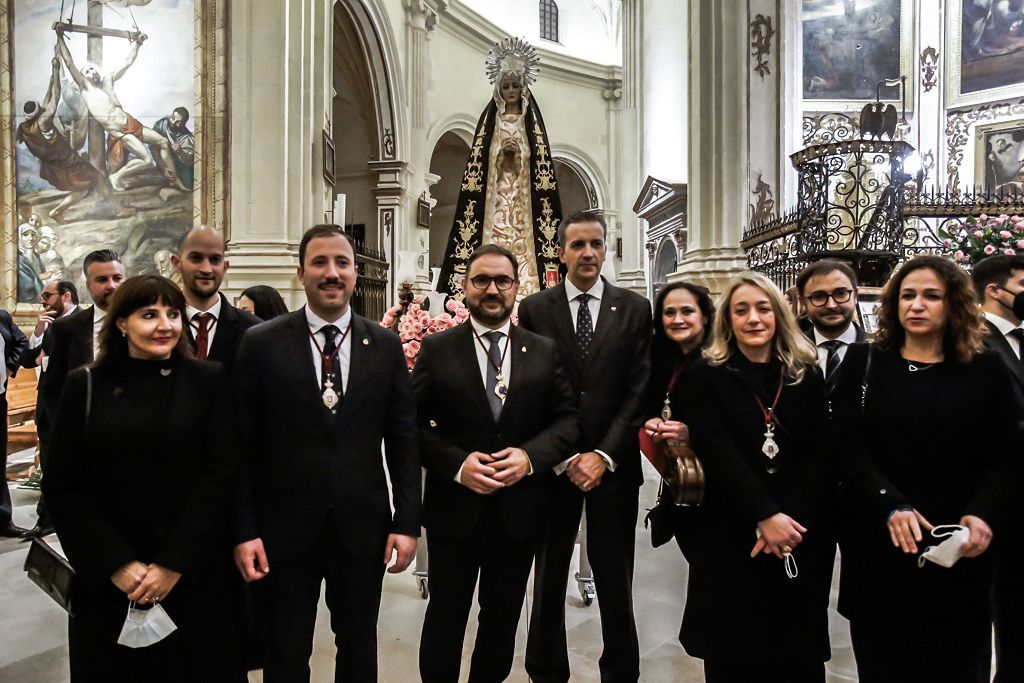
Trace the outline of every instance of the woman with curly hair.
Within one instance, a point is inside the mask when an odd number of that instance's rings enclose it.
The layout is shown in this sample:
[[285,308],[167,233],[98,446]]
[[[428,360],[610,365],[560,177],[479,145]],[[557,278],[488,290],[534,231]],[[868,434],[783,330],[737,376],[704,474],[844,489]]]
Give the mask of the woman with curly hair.
[[793,315],[776,286],[762,275],[747,272],[731,283],[722,296],[714,319],[712,341],[701,360],[689,370],[680,408],[681,420],[688,425],[692,447],[703,463],[706,477],[705,496],[692,521],[687,551],[689,582],[680,640],[690,655],[703,659],[708,683],[751,681],[787,683],[824,682],[824,661],[829,658],[827,611],[834,544],[827,513],[835,489],[826,442],[827,415],[824,382],[818,370],[816,349],[799,330]]
[[[989,681],[991,629],[989,606],[990,573],[988,547],[1012,491],[1015,463],[1023,445],[1015,429],[1012,388],[999,358],[982,352],[982,318],[969,277],[959,266],[939,256],[918,256],[901,267],[883,291],[879,313],[879,330],[875,346],[851,345],[833,396],[839,443],[844,452],[844,494],[840,612],[850,620],[853,645],[861,683],[931,680],[958,683]],[[932,533],[938,525],[958,525],[964,529],[949,541],[956,564],[941,567],[921,555],[947,538],[944,530]]]

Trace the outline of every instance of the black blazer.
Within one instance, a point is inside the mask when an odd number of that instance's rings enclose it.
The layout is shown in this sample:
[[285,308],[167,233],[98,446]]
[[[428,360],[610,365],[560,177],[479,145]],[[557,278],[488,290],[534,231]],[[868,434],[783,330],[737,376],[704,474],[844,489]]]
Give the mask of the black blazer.
[[80,308],[75,312],[52,323],[44,336],[42,347],[48,358],[46,370],[41,373],[38,387],[39,397],[48,415],[56,415],[59,399],[69,372],[93,361],[93,319],[95,307]]
[[9,376],[13,377],[21,366],[20,360],[28,345],[28,339],[18,326],[14,322],[10,312],[0,308],[0,333],[4,341],[4,360]]
[[[1021,413],[1020,417],[1024,421],[1024,366],[1008,343],[1005,337],[995,325],[987,319],[984,320],[988,333],[984,338],[984,344],[986,348],[1000,356],[1008,368],[1017,405]],[[1022,431],[1024,431],[1024,424],[1022,424]]]
[[573,452],[604,451],[617,465],[616,473],[637,486],[643,482],[637,435],[642,419],[643,397],[649,374],[649,348],[651,336],[651,307],[647,300],[636,293],[616,287],[605,281],[597,323],[588,356],[584,360],[579,353],[564,282],[526,298],[519,307],[519,326],[554,340],[577,402],[580,434]]
[[[804,317],[798,323],[801,330],[811,343],[816,346],[816,342],[813,323],[808,318]],[[855,329],[855,343],[863,343],[869,341],[866,332],[855,322],[851,322]],[[826,384],[827,393],[830,395],[834,392],[839,373],[837,371]]]
[[[332,517],[344,549],[360,556],[382,554],[388,533],[416,536],[420,533],[421,476],[415,422],[415,406],[401,342],[394,333],[354,313],[351,330],[351,358],[348,383],[342,407],[333,415],[323,404],[312,355],[308,325],[303,308],[249,329],[243,338],[233,370],[236,404],[238,408],[242,465],[237,542],[261,537],[269,554],[306,551],[315,544],[328,517]],[[392,513],[381,445],[383,438],[395,509]]]
[[[212,345],[208,350],[207,360],[222,362],[229,373],[233,366],[244,332],[248,329],[262,322],[259,318],[230,304],[224,295],[220,293],[222,305],[219,319],[217,321]],[[186,322],[186,334],[194,352],[197,347],[192,326]]]
[[[572,454],[578,439],[577,414],[570,385],[563,372],[554,342],[516,326],[511,327],[508,353],[513,354],[508,395],[497,423],[493,418],[481,378],[472,323],[468,322],[424,339],[412,377],[417,402],[421,454],[427,473],[424,506],[424,524],[431,533],[459,538],[468,536],[480,524],[486,498],[492,496],[499,502],[506,527],[514,536],[524,538],[538,531],[543,507],[542,474]],[[454,479],[470,452],[493,453],[507,447],[521,447],[528,454],[534,471],[513,486],[486,496],[472,492]]]

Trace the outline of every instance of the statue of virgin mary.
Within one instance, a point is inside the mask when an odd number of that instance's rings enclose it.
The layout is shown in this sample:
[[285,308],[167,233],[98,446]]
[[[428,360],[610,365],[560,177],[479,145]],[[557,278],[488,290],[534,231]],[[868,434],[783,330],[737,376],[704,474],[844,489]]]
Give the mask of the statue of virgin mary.
[[459,300],[463,298],[462,278],[465,274],[468,258],[479,245],[494,243],[509,249],[519,260],[520,299],[558,282],[557,227],[562,215],[550,146],[541,113],[529,89],[538,74],[539,58],[532,46],[519,38],[507,38],[495,46],[487,56],[487,73],[494,87],[492,98],[479,118],[464,175],[437,288]]

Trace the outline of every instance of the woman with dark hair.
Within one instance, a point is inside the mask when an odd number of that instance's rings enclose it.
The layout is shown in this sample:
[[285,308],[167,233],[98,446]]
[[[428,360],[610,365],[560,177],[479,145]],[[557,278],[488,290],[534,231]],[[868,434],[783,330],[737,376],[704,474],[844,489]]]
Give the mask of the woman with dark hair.
[[828,511],[836,488],[827,450],[825,385],[817,367],[817,351],[800,331],[778,288],[761,274],[744,273],[728,286],[719,303],[710,344],[688,372],[678,414],[689,429],[691,445],[704,466],[706,481],[703,503],[694,510],[687,530],[688,590],[679,640],[690,655],[703,659],[708,683],[824,683],[824,661],[829,658],[827,612],[834,543]]
[[253,314],[262,320],[266,321],[289,312],[287,307],[281,295],[275,288],[264,285],[257,285],[248,288],[241,293],[238,302],[238,308],[242,310]]
[[235,640],[236,616],[231,609],[231,546],[228,534],[231,464],[230,428],[217,417],[223,414],[225,378],[220,365],[193,359],[183,328],[186,302],[171,280],[147,274],[126,280],[114,295],[100,334],[100,349],[96,363],[69,374],[59,405],[44,490],[60,542],[77,574],[69,627],[71,676],[74,681],[125,680],[244,680],[245,674]]
[[[862,683],[922,680],[958,683],[989,681],[991,629],[989,606],[990,569],[987,548],[1016,482],[1014,469],[1023,444],[1015,429],[1012,388],[999,358],[982,353],[982,318],[969,277],[959,266],[939,256],[919,256],[901,266],[882,293],[876,344],[850,346],[832,399],[838,428],[837,442],[844,451],[844,491],[840,612],[850,620],[853,647]],[[948,537],[946,567],[929,560]],[[962,527],[951,537],[948,529],[932,533],[939,524]]]

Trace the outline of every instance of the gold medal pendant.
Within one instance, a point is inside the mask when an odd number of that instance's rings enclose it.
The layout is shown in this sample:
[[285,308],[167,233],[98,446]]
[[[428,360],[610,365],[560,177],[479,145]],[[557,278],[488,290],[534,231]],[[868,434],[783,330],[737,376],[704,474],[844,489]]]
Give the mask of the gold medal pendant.
[[496,376],[496,383],[493,391],[499,398],[503,403],[507,397],[508,387],[504,384],[503,375],[499,373]]
[[672,414],[669,397],[666,396],[661,412],[661,416],[662,420],[667,421],[671,420]]
[[764,433],[765,440],[761,451],[770,459],[774,459],[780,451],[780,449],[774,438],[774,426],[770,423],[768,423],[765,434]]
[[329,379],[325,382],[322,397],[324,405],[329,409],[333,411],[340,402],[339,395],[333,390],[333,382]]

